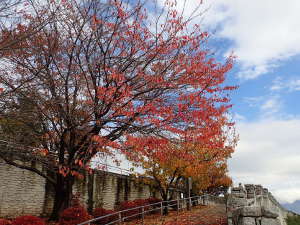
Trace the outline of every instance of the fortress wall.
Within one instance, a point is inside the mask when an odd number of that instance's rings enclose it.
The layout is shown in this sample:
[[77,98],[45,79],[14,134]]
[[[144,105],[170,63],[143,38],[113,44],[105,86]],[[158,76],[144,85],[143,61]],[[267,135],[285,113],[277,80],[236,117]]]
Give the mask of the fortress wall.
[[275,198],[268,190],[260,185],[253,185],[249,184],[242,186],[240,183],[240,186],[232,188],[227,202],[228,214],[228,225],[258,225],[256,224],[264,225],[286,225],[286,219],[290,212],[281,206],[279,202]]
[[8,165],[2,161],[0,161],[0,217],[4,216],[9,217],[14,217],[17,215],[30,214],[34,215],[38,215],[42,214],[45,200],[45,186],[46,184],[45,179],[38,175],[29,171],[24,170]]
[[[50,214],[54,202],[53,198],[54,194],[52,184],[47,183],[44,178],[32,172],[11,166],[0,160],[0,217],[12,218],[21,215],[29,214],[39,216],[46,216]],[[101,207],[108,209],[114,209],[121,201],[147,198],[155,196],[156,197],[160,196],[158,192],[152,189],[149,185],[125,175],[118,174],[102,171],[96,171],[93,175],[85,174],[83,179],[76,179],[73,189],[73,194],[79,194],[81,202],[86,206],[90,208]]]

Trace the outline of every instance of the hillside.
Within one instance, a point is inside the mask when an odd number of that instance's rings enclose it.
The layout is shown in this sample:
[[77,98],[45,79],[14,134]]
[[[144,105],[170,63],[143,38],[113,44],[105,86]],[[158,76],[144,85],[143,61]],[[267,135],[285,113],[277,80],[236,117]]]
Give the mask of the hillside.
[[296,200],[296,201],[292,203],[288,203],[282,204],[283,207],[287,209],[296,213],[300,214],[300,200]]

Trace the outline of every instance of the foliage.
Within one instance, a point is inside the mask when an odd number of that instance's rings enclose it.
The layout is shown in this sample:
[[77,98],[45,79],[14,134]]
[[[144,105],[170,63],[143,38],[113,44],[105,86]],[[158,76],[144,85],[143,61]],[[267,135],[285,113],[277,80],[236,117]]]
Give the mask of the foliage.
[[[125,202],[121,202],[118,208],[120,211],[134,208],[139,207],[141,206],[141,202],[133,201],[123,201]],[[141,215],[138,214],[141,213],[141,209],[132,209],[134,210],[130,210],[123,212],[122,213],[122,217],[131,217],[127,219],[125,220],[127,221],[131,221],[129,220],[140,218]]]
[[[162,150],[159,146],[157,150],[152,150],[146,149],[138,155],[134,154],[135,165],[143,167],[144,171],[142,175],[145,177],[150,177],[153,179],[145,179],[145,181],[150,183],[160,189],[161,194],[164,200],[169,200],[174,198],[172,188],[180,187],[185,189],[187,178],[191,176],[193,183],[193,189],[195,193],[203,192],[208,190],[211,192],[221,189],[225,189],[231,185],[231,179],[226,175],[227,171],[227,161],[234,149],[236,142],[236,138],[234,134],[229,137],[231,138],[223,138],[229,134],[223,131],[217,133],[210,137],[210,140],[215,142],[203,147],[203,142],[199,142],[199,138],[193,139],[196,134],[192,133],[185,140],[169,145],[167,150]],[[223,130],[222,125],[218,129]]]
[[35,216],[27,215],[25,216],[21,216],[16,218],[12,221],[12,225],[45,225],[44,219],[43,221],[41,218]]
[[59,225],[76,225],[80,223],[88,220],[92,218],[91,217],[88,213],[86,209],[82,207],[72,207],[65,209],[60,216]]
[[[31,13],[25,10],[20,24],[2,35],[7,40],[20,40],[14,45],[14,49],[8,49],[2,57],[5,62],[0,69],[0,85],[3,89],[0,98],[1,117],[4,121],[15,122],[18,131],[24,126],[28,135],[35,138],[34,146],[22,139],[19,144],[27,151],[25,155],[41,152],[44,157],[39,161],[47,166],[48,170],[41,170],[12,161],[10,157],[0,156],[8,163],[36,173],[44,177],[54,186],[55,196],[52,219],[57,218],[59,210],[69,206],[75,176],[79,177],[81,169],[89,170],[90,161],[96,156],[121,151],[133,160],[139,155],[153,157],[154,163],[159,162],[163,168],[168,168],[166,163],[175,150],[180,160],[180,152],[173,143],[173,137],[181,139],[189,135],[193,128],[194,138],[205,149],[221,149],[227,140],[222,134],[222,129],[234,126],[225,118],[231,106],[228,93],[237,87],[224,85],[226,74],[232,67],[234,57],[230,56],[222,62],[217,61],[206,46],[208,33],[201,30],[199,25],[191,26],[191,17],[185,20],[176,9],[176,5],[166,2],[163,15],[158,15],[153,24],[149,24],[147,11],[141,2],[137,1],[129,7],[121,0],[94,1],[90,0],[59,0],[57,1],[38,1]],[[29,115],[37,119],[37,126],[28,126],[27,122],[32,122],[32,118],[19,118],[17,113],[8,119],[9,114],[21,108],[22,100],[32,106],[24,116]],[[31,30],[40,26],[42,20],[48,23],[35,33]],[[31,33],[30,38],[22,38],[25,33]],[[183,154],[183,158],[188,159],[188,154]],[[15,136],[12,131],[8,136]]]
[[300,223],[300,216],[288,216],[286,221],[287,223],[287,225],[299,225]]
[[[96,218],[111,214],[115,213],[117,211],[112,210],[108,210],[103,208],[96,208],[95,210],[94,208],[93,214],[94,218]],[[118,214],[114,215],[98,220],[100,221],[94,222],[96,224],[104,224],[114,221],[118,220]]]
[[[155,197],[151,197],[147,199],[145,199],[148,203],[149,204],[153,204],[158,203],[162,201],[163,200]],[[159,205],[154,205],[157,206]]]
[[[138,199],[131,201],[127,201],[121,202],[118,208],[120,211],[134,208],[144,206],[144,210],[147,211],[153,208],[152,206],[145,206],[147,205],[155,203],[158,199],[153,198],[150,198],[146,199]],[[127,219],[128,220],[139,218],[141,217],[141,214],[138,213],[142,213],[142,208],[138,208],[138,209],[129,210],[129,211],[122,212],[122,217],[129,217],[131,218]],[[133,216],[134,215],[136,215],[137,216]],[[137,215],[135,214],[139,214]],[[154,203],[151,203],[152,202]]]
[[10,225],[13,223],[9,220],[3,219],[0,219],[0,225]]

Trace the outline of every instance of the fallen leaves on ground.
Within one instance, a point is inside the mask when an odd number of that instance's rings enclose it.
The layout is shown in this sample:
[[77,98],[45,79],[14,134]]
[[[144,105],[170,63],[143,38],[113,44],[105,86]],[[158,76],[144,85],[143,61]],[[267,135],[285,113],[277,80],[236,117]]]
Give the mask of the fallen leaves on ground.
[[[162,217],[158,214],[147,216],[144,221],[144,225],[227,225],[227,219],[226,214],[225,207],[221,206],[198,206],[189,211],[184,210],[180,212],[170,212],[168,216],[164,216]],[[141,225],[143,221],[140,220],[124,223],[124,225]]]

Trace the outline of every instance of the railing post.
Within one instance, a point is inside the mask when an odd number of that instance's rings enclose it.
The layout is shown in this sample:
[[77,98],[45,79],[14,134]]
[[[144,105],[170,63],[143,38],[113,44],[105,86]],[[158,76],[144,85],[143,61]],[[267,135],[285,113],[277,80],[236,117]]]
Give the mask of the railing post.
[[181,210],[180,209],[180,201],[181,200],[177,199],[177,211]]
[[144,210],[145,212],[144,206],[142,206],[142,225],[144,225]]
[[190,199],[191,198],[187,198],[186,201],[187,206],[187,210],[190,211],[191,210]]
[[161,216],[163,216],[163,200],[161,203]]
[[121,225],[122,223],[122,216],[120,211],[118,214],[119,220],[119,224]]

